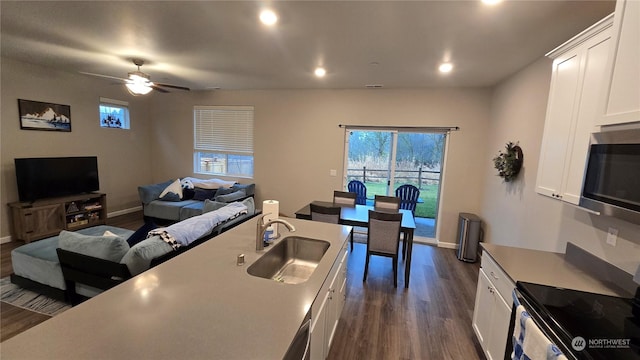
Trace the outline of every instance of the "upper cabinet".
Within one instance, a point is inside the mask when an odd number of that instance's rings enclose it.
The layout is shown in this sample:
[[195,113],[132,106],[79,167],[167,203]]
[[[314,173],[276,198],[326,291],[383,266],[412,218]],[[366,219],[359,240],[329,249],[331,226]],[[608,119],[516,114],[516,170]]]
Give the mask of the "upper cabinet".
[[612,14],[546,55],[554,59],[546,117],[536,184],[536,191],[541,194],[562,200],[576,205],[579,203],[590,138],[598,117],[602,89],[606,82],[606,68],[609,55],[611,40]]
[[605,92],[600,101],[602,107],[600,111],[601,115],[596,121],[596,125],[610,125],[634,122],[640,122],[640,1],[634,0],[617,0],[612,35],[612,49],[607,68],[607,81],[604,87]]

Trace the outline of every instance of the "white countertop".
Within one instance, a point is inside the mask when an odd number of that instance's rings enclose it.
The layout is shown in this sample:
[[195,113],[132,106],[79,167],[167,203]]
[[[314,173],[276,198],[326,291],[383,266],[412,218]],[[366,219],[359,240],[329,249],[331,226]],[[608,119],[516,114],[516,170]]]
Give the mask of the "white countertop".
[[482,247],[514,282],[520,281],[596,293],[607,295],[622,296],[627,295],[609,287],[565,260],[564,254],[504,246],[486,243],[481,243]]
[[[247,268],[264,252],[256,253],[255,246],[256,217],[150,270],[2,343],[0,351],[1,359],[193,359],[197,358],[218,359],[282,359],[328,274],[342,246],[348,238],[351,227],[287,218],[297,229],[293,235],[325,240],[332,244],[309,280],[294,286],[248,275]],[[236,266],[236,260],[239,253],[245,253],[245,266]],[[280,225],[280,238],[289,236],[287,229]]]

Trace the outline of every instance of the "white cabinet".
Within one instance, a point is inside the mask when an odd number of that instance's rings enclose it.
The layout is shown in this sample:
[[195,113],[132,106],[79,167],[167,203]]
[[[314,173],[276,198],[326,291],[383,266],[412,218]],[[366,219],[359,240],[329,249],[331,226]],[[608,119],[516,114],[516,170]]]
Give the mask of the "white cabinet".
[[537,176],[536,191],[541,194],[578,205],[580,198],[591,133],[592,133],[599,113],[598,106],[606,76],[605,71],[608,59],[611,34],[612,17],[609,16],[570,40],[546,56],[554,57],[551,83]]
[[601,99],[601,115],[597,121],[597,125],[610,125],[634,122],[640,122],[640,1],[634,0],[617,0],[613,27],[611,51],[607,68],[607,80],[604,87],[605,91]]
[[327,320],[326,327],[326,352],[325,357],[327,356],[339,322],[340,316],[346,300],[346,268],[345,264],[347,252],[345,251],[335,274],[330,284],[328,294],[329,295],[328,302]]
[[515,286],[511,280],[502,271],[488,255],[483,254],[482,259],[482,267],[479,273],[472,327],[488,360],[503,360],[508,337],[512,335],[508,333],[511,314],[512,301],[511,293]]
[[346,300],[347,243],[345,243],[334,264],[325,282],[312,306],[312,313],[310,349],[310,356],[311,360],[324,360],[328,356],[329,350],[339,322],[340,316]]

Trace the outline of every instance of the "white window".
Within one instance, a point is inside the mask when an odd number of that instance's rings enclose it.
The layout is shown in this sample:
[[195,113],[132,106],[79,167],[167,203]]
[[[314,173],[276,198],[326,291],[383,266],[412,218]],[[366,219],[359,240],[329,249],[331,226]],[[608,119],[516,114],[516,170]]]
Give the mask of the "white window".
[[252,106],[194,106],[194,173],[253,178],[254,161],[253,146],[253,126],[254,110]]
[[109,128],[130,129],[130,124],[128,102],[101,97],[99,106],[100,120],[100,126],[104,128]]

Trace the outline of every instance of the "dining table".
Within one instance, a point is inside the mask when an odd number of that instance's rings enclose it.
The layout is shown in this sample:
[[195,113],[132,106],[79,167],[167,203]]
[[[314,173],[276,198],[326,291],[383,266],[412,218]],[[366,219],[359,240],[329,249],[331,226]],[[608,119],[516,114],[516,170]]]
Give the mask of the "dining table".
[[[314,201],[311,203],[322,206],[329,207],[334,206],[341,207],[340,224],[345,225],[363,227],[368,228],[369,214],[369,210],[375,210],[373,205],[364,205],[346,206],[342,204],[334,204],[333,202],[319,201]],[[406,260],[403,251],[403,259],[405,259],[405,268],[404,285],[407,289],[409,285],[414,232],[416,227],[415,219],[411,210],[399,209],[398,212],[402,213],[401,230],[405,242],[403,247],[406,254]],[[301,219],[311,220],[310,204],[308,204],[295,212],[296,218]],[[353,234],[351,237],[351,250],[353,250]],[[383,212],[390,212],[386,208]]]

